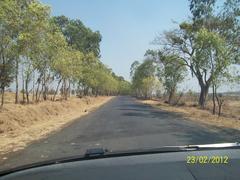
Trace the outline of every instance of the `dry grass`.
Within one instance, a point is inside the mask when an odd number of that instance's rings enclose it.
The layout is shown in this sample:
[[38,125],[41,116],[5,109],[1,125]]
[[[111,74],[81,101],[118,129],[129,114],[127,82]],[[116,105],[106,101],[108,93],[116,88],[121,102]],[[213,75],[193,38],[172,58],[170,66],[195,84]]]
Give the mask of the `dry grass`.
[[[238,96],[225,96],[221,114],[223,117],[239,119],[240,121],[240,97]],[[181,99],[180,103],[190,107],[197,106],[198,97],[194,96],[190,97],[191,96],[185,96]],[[207,102],[206,108],[209,112],[213,112],[212,111],[213,104],[211,98],[210,96]],[[218,107],[216,107],[216,111],[218,111]],[[216,104],[217,106],[217,101]]]
[[[240,119],[239,121],[240,114],[239,109],[240,111],[240,102],[236,101],[229,101],[227,105],[228,106],[224,108],[224,112],[228,112],[226,114],[237,113],[233,115],[219,117],[215,115],[212,115],[211,111],[209,110],[203,110],[196,107],[191,106],[189,102],[187,103],[183,106],[171,106],[167,104],[160,100],[143,100],[142,103],[148,104],[166,111],[170,112],[174,112],[182,114],[183,116],[184,117],[188,119],[196,122],[215,126],[220,127],[230,128],[240,130]],[[210,104],[208,104],[208,107],[210,107]]]
[[[84,115],[110,100],[112,97],[102,97],[85,97],[80,99],[75,97],[71,98],[67,101],[60,101],[54,102],[50,101],[42,102],[37,104],[23,105],[16,105],[12,103],[7,103],[4,108],[0,113],[0,154],[4,154],[12,151],[16,151],[25,147],[29,143],[33,141],[47,136],[51,132],[59,130],[64,127],[75,119]],[[12,102],[11,98],[11,94],[7,94],[7,99]]]

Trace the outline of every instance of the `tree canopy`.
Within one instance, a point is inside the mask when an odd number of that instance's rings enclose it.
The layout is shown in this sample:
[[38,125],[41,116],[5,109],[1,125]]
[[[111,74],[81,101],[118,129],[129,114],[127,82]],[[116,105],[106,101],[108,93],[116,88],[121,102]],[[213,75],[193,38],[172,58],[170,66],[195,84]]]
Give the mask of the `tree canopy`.
[[89,95],[113,95],[129,93],[130,89],[130,84],[121,77],[116,75],[100,61],[100,43],[102,38],[99,31],[93,31],[84,25],[80,19],[71,19],[64,16],[51,17],[50,12],[50,8],[37,0],[2,0],[0,3],[0,37],[1,41],[0,48],[0,84],[2,99],[1,104],[4,105],[4,94],[5,90],[13,81],[16,87],[15,103],[19,103],[19,81],[21,80],[22,103],[30,103],[30,93],[33,101],[37,101],[44,100],[50,99],[55,100],[56,96],[59,92],[63,99],[67,99],[72,94],[77,94],[78,96]]
[[177,60],[184,64],[191,72],[193,76],[195,76],[198,81],[201,90],[199,98],[199,104],[203,109],[205,106],[206,100],[210,86],[212,85],[213,81],[227,74],[227,70],[231,64],[239,63],[239,55],[240,23],[239,19],[240,13],[240,2],[237,0],[228,0],[223,4],[223,8],[220,10],[216,10],[216,0],[210,0],[202,1],[190,0],[190,8],[192,15],[190,19],[179,24],[179,28],[174,30],[164,32],[161,36],[156,37],[155,44],[160,45],[165,52],[177,54],[179,58]]

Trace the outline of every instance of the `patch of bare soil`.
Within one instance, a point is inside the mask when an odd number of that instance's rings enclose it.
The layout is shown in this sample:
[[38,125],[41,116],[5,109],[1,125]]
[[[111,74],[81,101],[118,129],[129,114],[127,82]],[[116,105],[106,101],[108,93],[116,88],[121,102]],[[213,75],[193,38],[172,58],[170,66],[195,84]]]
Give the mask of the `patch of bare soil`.
[[61,129],[67,125],[75,120],[75,119],[87,114],[102,105],[114,97],[105,97],[101,96],[97,97],[71,98],[67,101],[59,101],[55,102],[49,101],[43,102],[36,104],[24,105],[6,104],[4,108],[0,113],[0,155],[10,152],[19,150],[24,148],[27,144],[31,142],[45,137],[52,132],[57,131]]
[[141,100],[142,103],[150,105],[154,107],[159,108],[166,111],[170,112],[174,112],[182,114],[186,119],[191,120],[196,122],[219,127],[230,128],[238,130],[240,130],[240,122],[239,118],[232,116],[234,117],[218,117],[217,115],[213,115],[210,111],[206,110],[203,110],[196,107],[182,106],[171,106],[161,101],[153,100]]

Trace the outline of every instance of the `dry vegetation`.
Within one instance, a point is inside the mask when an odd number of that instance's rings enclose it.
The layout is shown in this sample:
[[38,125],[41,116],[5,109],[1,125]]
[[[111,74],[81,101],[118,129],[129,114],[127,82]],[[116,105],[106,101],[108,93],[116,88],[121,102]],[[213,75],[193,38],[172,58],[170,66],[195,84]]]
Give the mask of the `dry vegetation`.
[[14,98],[13,94],[8,93],[6,106],[1,110],[0,115],[0,154],[4,154],[11,151],[16,151],[25,147],[29,143],[33,141],[47,136],[51,132],[59,130],[75,120],[75,119],[84,115],[110,100],[112,97],[109,96],[89,97],[78,98],[74,97],[71,98],[67,101],[56,101],[58,102],[47,101],[36,104],[22,105],[18,104],[18,105],[13,104]]
[[200,123],[207,124],[219,127],[233,128],[234,129],[240,130],[240,102],[239,97],[225,97],[224,102],[222,115],[219,118],[217,115],[213,115],[212,112],[212,103],[210,99],[208,101],[206,110],[204,110],[200,109],[197,105],[196,97],[194,97],[184,96],[179,103],[179,104],[180,105],[172,106],[164,102],[164,99],[144,100],[140,101],[146,104],[148,104],[166,111],[172,112],[176,112],[181,114],[188,119],[191,120],[195,121]]

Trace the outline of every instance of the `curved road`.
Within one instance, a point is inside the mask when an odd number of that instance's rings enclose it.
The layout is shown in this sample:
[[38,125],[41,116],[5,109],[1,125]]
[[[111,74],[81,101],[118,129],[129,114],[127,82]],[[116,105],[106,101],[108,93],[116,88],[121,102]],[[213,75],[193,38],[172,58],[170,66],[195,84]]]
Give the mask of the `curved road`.
[[90,148],[101,147],[107,148],[113,150],[121,150],[145,148],[158,147],[169,145],[203,144],[208,143],[234,142],[240,139],[239,131],[230,129],[222,129],[199,124],[185,119],[178,114],[166,112],[137,102],[134,98],[128,97],[116,97],[95,111],[88,115],[77,120],[67,127],[56,133],[51,135],[47,138],[33,143],[23,150],[8,155],[8,160],[0,162],[0,169],[3,169],[20,165],[39,161],[84,153],[86,149]]

